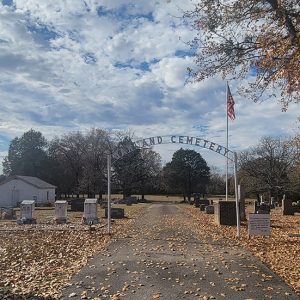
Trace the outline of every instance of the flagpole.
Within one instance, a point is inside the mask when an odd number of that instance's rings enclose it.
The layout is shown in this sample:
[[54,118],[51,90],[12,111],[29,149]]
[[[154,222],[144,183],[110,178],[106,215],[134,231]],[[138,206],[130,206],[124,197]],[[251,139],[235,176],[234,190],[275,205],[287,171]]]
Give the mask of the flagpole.
[[[228,151],[228,82],[227,80],[226,89],[226,147]],[[226,158],[226,197],[226,201],[228,201],[228,153],[227,151]]]

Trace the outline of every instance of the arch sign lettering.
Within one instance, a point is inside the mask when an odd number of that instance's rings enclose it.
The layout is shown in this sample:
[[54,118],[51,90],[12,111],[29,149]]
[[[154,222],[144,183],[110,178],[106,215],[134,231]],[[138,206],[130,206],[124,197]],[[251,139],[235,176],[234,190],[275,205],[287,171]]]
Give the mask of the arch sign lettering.
[[141,139],[136,141],[131,145],[121,147],[112,154],[113,163],[127,154],[133,151],[137,148],[147,148],[162,144],[183,144],[198,147],[204,148],[215,152],[226,157],[228,156],[228,160],[234,161],[234,152],[221,145],[218,144],[199,137],[188,136],[178,135],[168,135],[164,136],[158,136]]
[[240,230],[239,209],[237,183],[237,155],[236,153],[221,145],[199,137],[180,135],[167,135],[163,136],[157,136],[145,138],[136,141],[129,145],[125,145],[119,148],[114,152],[108,155],[107,163],[108,167],[108,190],[107,194],[108,198],[108,233],[111,233],[111,191],[111,165],[124,156],[138,149],[150,148],[156,145],[165,144],[178,144],[189,145],[206,149],[210,150],[219,154],[234,162],[235,195],[236,205],[237,227],[237,236],[240,237]]

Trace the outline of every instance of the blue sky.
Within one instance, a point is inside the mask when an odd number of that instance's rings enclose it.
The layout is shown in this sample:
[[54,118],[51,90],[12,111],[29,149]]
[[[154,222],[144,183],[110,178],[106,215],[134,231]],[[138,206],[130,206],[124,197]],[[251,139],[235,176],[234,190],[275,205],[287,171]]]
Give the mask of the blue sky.
[[[48,138],[68,132],[78,130],[87,131],[91,126],[110,129],[131,129],[139,137],[147,137],[157,135],[178,134],[204,137],[219,144],[225,145],[226,141],[225,133],[226,123],[225,113],[226,83],[219,78],[211,78],[201,83],[186,84],[187,67],[193,67],[194,63],[186,43],[192,39],[194,33],[182,20],[182,11],[192,8],[192,1],[172,0],[151,1],[141,0],[132,1],[128,0],[63,0],[59,1],[17,0],[1,0],[0,5],[0,94],[1,100],[0,123],[0,156],[6,155],[10,140],[31,128],[40,131]],[[249,99],[238,97],[235,92],[240,82],[229,82],[235,102],[236,120],[230,123],[230,148],[240,151],[255,145],[262,136],[293,136],[299,129],[297,105],[291,105],[286,113],[282,113],[280,104],[273,101],[254,104]],[[155,148],[162,156],[163,161],[168,161],[179,146],[166,145]],[[224,166],[224,159],[216,154],[203,150],[202,154],[210,165]]]

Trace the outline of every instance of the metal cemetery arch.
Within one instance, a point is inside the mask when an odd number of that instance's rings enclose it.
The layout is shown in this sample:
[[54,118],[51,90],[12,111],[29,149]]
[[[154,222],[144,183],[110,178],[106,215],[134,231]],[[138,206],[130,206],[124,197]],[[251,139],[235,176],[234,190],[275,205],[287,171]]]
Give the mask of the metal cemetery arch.
[[108,175],[108,190],[107,194],[108,202],[108,233],[111,234],[111,165],[124,156],[132,152],[138,148],[139,149],[148,148],[156,145],[167,144],[179,144],[190,145],[207,149],[217,153],[225,157],[234,162],[234,171],[235,193],[236,208],[237,224],[237,236],[240,237],[240,229],[239,206],[238,199],[237,176],[237,153],[232,151],[227,148],[223,146],[205,139],[199,137],[176,135],[168,135],[164,136],[156,136],[138,140],[131,145],[125,145],[121,147],[114,152],[108,155],[107,159]]

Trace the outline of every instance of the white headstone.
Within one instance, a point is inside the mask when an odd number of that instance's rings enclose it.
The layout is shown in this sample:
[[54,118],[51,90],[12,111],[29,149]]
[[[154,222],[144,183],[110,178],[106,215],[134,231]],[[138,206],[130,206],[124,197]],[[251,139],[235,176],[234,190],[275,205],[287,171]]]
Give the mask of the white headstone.
[[97,208],[97,199],[91,199],[87,198],[89,199],[85,199],[84,206],[84,216],[87,224],[89,224],[90,222],[94,223],[97,223],[98,221]]
[[67,201],[61,200],[59,200],[55,202],[55,219],[62,220],[66,220],[67,216]]
[[35,206],[35,201],[31,200],[23,200],[20,206],[20,210],[21,218],[22,219],[28,220],[33,219],[34,212]]
[[250,213],[249,215],[248,228],[248,232],[249,236],[252,235],[270,236],[270,214],[256,214]]

